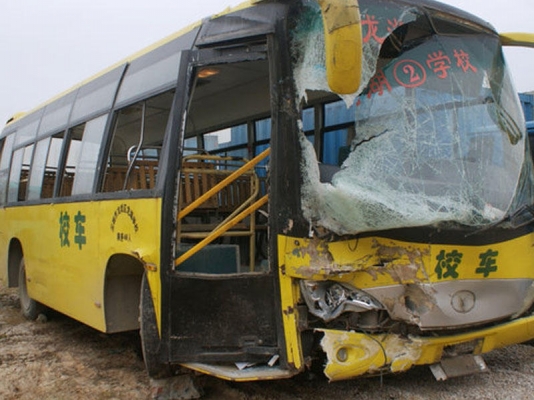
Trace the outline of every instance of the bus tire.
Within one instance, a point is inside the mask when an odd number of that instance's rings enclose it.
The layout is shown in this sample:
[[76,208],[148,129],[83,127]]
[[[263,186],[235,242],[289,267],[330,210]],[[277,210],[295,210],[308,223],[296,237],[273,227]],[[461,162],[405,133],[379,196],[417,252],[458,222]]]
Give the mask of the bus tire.
[[160,379],[169,377],[173,375],[170,365],[162,362],[159,357],[159,350],[160,338],[158,331],[155,311],[147,278],[145,273],[142,278],[140,298],[140,333],[142,350],[145,367],[149,376],[156,379]]
[[22,258],[19,265],[18,289],[20,306],[22,315],[29,320],[35,320],[40,314],[44,312],[45,308],[42,304],[30,298],[28,294],[26,281],[25,262],[24,258]]

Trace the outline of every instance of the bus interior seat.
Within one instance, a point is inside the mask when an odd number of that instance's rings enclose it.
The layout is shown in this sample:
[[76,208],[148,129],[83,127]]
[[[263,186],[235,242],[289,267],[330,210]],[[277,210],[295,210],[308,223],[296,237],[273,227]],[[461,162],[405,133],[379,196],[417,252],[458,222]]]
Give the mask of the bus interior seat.
[[153,189],[156,183],[158,168],[158,160],[140,160],[135,161],[128,178],[128,183],[125,188],[124,184],[126,180],[128,172],[128,166],[111,166],[107,168],[104,186],[104,192],[111,192],[125,190],[134,190]]

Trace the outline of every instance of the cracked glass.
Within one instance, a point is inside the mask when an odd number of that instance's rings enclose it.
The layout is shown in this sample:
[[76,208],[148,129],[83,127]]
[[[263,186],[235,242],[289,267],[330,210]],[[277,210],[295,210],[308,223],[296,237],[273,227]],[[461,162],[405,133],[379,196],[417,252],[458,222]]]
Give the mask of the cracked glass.
[[[462,23],[461,19],[408,6],[394,5],[386,1],[371,2],[360,1],[364,47],[363,79],[359,91],[351,95],[339,96],[353,113],[354,134],[343,163],[337,166],[328,183],[320,180],[320,167],[314,147],[301,132],[303,186],[302,201],[304,215],[315,228],[319,226],[340,235],[389,229],[450,223],[481,228],[506,221],[532,203],[532,166],[525,149],[525,123],[518,99],[504,60],[497,35],[484,28]],[[294,30],[293,43],[295,82],[300,102],[331,97],[325,77],[321,11],[311,3],[305,3],[306,11]]]

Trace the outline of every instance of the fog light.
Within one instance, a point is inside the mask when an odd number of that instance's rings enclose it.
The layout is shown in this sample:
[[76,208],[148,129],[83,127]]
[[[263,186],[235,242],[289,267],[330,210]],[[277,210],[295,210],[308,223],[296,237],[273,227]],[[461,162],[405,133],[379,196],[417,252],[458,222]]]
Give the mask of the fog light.
[[348,359],[348,353],[347,349],[343,347],[344,348],[340,348],[337,352],[337,354],[336,356],[338,361],[343,363],[347,361]]

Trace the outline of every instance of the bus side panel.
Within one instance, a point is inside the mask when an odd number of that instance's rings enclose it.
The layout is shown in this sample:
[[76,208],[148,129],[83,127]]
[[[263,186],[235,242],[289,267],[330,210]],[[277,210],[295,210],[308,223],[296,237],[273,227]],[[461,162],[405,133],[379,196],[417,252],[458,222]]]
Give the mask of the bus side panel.
[[70,203],[10,208],[5,211],[8,236],[6,252],[11,238],[17,238],[21,243],[26,265],[28,293],[30,297],[50,307],[101,331],[106,331],[104,295],[105,291],[106,267],[110,258],[117,254],[127,255],[157,266],[159,262],[159,229],[160,202],[156,199],[139,199],[137,200],[125,200]]
[[9,241],[7,232],[6,219],[6,212],[4,208],[0,208],[0,249],[4,249],[0,253],[0,284],[7,286],[8,284],[8,255]]

